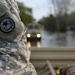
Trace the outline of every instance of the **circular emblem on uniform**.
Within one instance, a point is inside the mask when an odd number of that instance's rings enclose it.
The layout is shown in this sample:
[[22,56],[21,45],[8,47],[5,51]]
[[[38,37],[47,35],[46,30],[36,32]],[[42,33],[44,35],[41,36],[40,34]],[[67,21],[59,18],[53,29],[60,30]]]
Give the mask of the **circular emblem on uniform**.
[[2,19],[0,23],[0,28],[2,32],[7,33],[11,32],[15,27],[15,24],[13,20],[9,18],[4,18],[6,19]]

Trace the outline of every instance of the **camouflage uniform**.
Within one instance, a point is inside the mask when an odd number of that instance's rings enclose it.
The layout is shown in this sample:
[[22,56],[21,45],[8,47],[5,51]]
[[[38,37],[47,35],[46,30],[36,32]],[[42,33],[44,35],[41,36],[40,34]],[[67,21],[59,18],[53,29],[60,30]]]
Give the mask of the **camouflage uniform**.
[[[25,29],[21,34],[19,34],[13,41],[9,40],[12,38],[4,38],[7,36],[0,37],[0,75],[36,75],[36,72],[33,66],[29,61],[29,58],[30,52],[27,46],[27,42],[25,36],[24,35],[26,30],[26,26]],[[15,1],[16,0],[0,0],[7,8],[13,15],[14,13],[14,16],[18,18],[19,21],[21,21],[20,17],[19,16],[19,10],[17,5]],[[7,32],[6,34],[8,34]]]

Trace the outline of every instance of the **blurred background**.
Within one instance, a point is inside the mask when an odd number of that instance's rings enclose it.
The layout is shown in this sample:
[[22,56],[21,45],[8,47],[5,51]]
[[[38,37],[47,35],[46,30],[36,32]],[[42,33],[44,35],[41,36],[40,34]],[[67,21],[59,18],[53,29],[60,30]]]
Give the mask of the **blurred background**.
[[[41,47],[45,47],[60,46],[75,46],[75,8],[74,10],[75,6],[75,0],[59,0],[61,1],[57,0],[34,0],[36,1],[32,0],[17,0],[18,2],[18,3],[20,10],[20,15],[22,20],[27,27],[29,24],[33,25],[34,24],[37,25],[37,23],[41,25],[40,26],[41,39],[39,42],[38,40],[36,41],[28,42],[28,46],[30,47],[32,46]],[[34,23],[32,24],[30,23]]]
[[69,64],[69,66],[75,63],[75,57],[74,59],[75,55],[74,53],[75,51],[75,0],[17,0],[20,11],[20,15],[23,22],[27,27],[28,29],[26,33],[27,40],[28,44],[29,49],[30,47],[31,53],[31,61],[35,67],[38,73],[38,75],[49,75],[52,73],[49,70],[50,64],[55,67],[52,67],[56,70],[56,74],[59,75],[66,75],[68,74],[64,74],[60,73],[62,74],[58,73],[61,72],[60,69],[61,67],[61,71],[66,65],[66,68]]

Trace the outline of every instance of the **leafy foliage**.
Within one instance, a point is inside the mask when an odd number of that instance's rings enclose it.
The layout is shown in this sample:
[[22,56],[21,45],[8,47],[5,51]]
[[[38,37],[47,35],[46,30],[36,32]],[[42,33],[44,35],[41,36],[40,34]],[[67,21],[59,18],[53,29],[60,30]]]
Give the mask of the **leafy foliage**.
[[26,26],[27,24],[32,22],[33,20],[32,12],[32,8],[30,8],[26,6],[22,3],[18,2],[18,4],[20,11],[20,15],[21,19]]
[[44,26],[45,30],[47,30],[51,32],[66,32],[68,27],[69,27],[70,30],[75,31],[75,12],[74,12],[70,14],[65,14],[61,16],[55,16],[55,17],[52,15],[51,15],[47,17],[42,18],[42,19],[38,22]]

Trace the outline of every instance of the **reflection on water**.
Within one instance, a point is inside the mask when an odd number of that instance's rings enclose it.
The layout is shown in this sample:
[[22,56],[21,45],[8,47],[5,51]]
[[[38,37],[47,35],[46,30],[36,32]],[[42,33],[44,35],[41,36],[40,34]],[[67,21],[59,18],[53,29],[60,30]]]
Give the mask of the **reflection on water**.
[[69,32],[63,33],[58,33],[60,34],[54,33],[52,34],[47,32],[43,30],[42,31],[42,35],[43,35],[42,39],[41,46],[45,47],[49,47],[62,46],[70,46],[74,47],[75,45],[75,32],[67,31]]
[[28,46],[30,49],[31,45],[31,42],[28,41]]
[[28,41],[28,47],[33,47],[31,46],[36,47],[34,46],[39,47],[49,47],[62,46],[70,46],[74,47],[75,45],[75,32],[70,32],[57,34],[56,33],[52,34],[47,32],[43,30],[42,31],[42,37],[41,41]]
[[41,44],[39,40],[37,43],[37,47],[41,47]]
[[56,46],[66,46],[67,44],[67,39],[66,34],[57,34],[55,41],[56,42]]
[[36,47],[40,48],[41,46],[41,42],[39,41],[28,41],[28,46],[29,48],[33,46]]
[[[62,36],[60,38],[60,35],[57,35],[57,37],[55,41],[56,41],[56,45],[59,46],[70,46],[74,47],[75,45],[75,33],[73,32],[68,32],[62,35],[61,33]],[[59,42],[60,40],[60,44]]]

